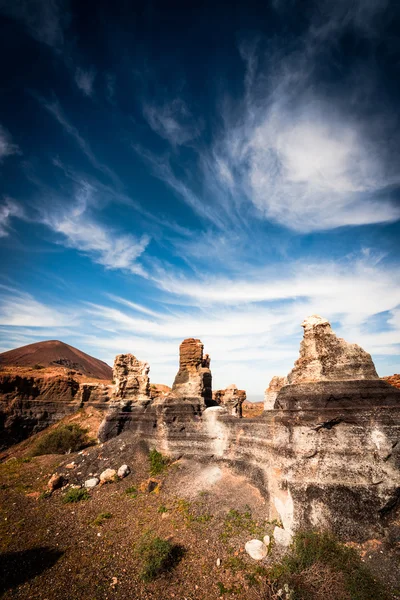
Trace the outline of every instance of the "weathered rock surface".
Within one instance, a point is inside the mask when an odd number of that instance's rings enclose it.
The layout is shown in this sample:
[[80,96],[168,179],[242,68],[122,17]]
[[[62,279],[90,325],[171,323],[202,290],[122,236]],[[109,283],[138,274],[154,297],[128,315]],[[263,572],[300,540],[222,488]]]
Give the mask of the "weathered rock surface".
[[300,346],[300,355],[294,367],[287,377],[289,384],[293,384],[320,381],[351,380],[373,380],[378,378],[371,356],[356,344],[351,344],[336,336],[332,330],[330,323],[325,319],[314,314],[303,321],[304,336]]
[[235,384],[232,384],[224,390],[218,390],[213,393],[213,399],[217,404],[225,407],[230,415],[241,418],[242,416],[242,405],[246,398],[246,392],[243,390],[239,390]]
[[131,354],[121,354],[116,356],[113,371],[113,378],[115,382],[114,397],[117,401],[134,402],[144,402],[146,403],[150,401],[150,392],[149,367],[148,363],[139,361],[136,357]]
[[175,378],[172,388],[172,393],[176,396],[189,399],[194,398],[202,399],[206,407],[213,405],[212,394],[212,378],[210,368],[210,358],[207,354],[203,356],[203,345],[201,341],[197,339],[190,338],[183,341],[180,347],[180,357],[179,370]]
[[270,410],[274,408],[276,398],[278,394],[282,387],[288,384],[287,377],[278,376],[274,376],[269,383],[269,387],[265,390],[264,403],[264,410]]
[[84,405],[92,406],[101,409],[106,407],[112,392],[112,385],[96,382],[82,383],[78,380],[78,376],[72,374],[50,373],[31,374],[27,369],[20,370],[16,369],[0,374],[0,450],[21,441],[33,434],[59,421],[64,417],[73,414]]
[[261,560],[267,556],[268,550],[265,544],[261,541],[257,539],[249,540],[245,545],[245,549],[249,556],[255,560]]
[[100,483],[102,484],[114,482],[117,476],[117,474],[116,470],[109,468],[108,468],[100,474]]

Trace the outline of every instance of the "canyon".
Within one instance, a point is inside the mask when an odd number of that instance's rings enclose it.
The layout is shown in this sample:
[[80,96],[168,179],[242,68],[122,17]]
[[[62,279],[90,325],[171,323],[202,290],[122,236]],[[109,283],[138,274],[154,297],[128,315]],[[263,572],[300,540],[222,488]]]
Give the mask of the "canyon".
[[343,538],[361,541],[373,538],[400,539],[398,520],[400,505],[400,390],[378,377],[371,356],[363,349],[336,336],[327,320],[314,315],[303,322],[304,335],[298,359],[289,375],[274,377],[267,389],[263,414],[252,418],[241,418],[245,393],[233,384],[224,390],[212,391],[211,362],[200,340],[191,338],[183,341],[180,347],[179,369],[171,388],[150,385],[149,365],[130,354],[117,355],[114,365],[113,383],[77,381],[73,373],[55,377],[37,375],[26,377],[2,374],[0,379],[2,436],[4,447],[85,406],[102,410],[104,417],[98,432],[99,443],[106,444],[120,435],[131,444],[144,444],[174,458],[184,457],[201,463],[223,465],[245,476],[260,491],[265,503],[265,518],[276,523],[274,535],[277,544],[287,546],[296,530],[307,528],[330,529]]

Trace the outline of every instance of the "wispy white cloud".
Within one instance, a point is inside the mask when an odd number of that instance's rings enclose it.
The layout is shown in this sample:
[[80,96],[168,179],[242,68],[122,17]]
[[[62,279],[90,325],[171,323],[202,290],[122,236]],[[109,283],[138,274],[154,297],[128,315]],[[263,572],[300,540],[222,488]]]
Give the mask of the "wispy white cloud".
[[95,69],[86,70],[81,68],[77,68],[75,72],[75,81],[78,87],[83,93],[85,95],[89,97],[93,95],[94,91],[94,82],[96,75]]
[[77,325],[77,318],[76,311],[67,308],[63,311],[41,302],[35,299],[32,295],[4,285],[0,285],[0,325],[4,326],[41,328],[49,327],[53,328],[66,327]]
[[5,128],[0,125],[0,163],[5,157],[16,154],[21,154],[19,147],[14,142],[13,144],[12,138],[9,132]]
[[199,135],[202,127],[201,123],[197,122],[184,101],[180,98],[176,98],[161,104],[154,104],[147,102],[143,104],[143,113],[151,128],[159,135],[165,139],[174,146],[179,146],[187,144]]
[[69,19],[67,10],[68,4],[63,0],[0,0],[0,13],[3,13],[19,21],[24,25],[31,36],[40,42],[55,48],[59,48],[63,45],[64,37],[64,28],[68,23]]
[[11,198],[5,198],[3,203],[0,206],[0,238],[9,235],[10,222],[13,217],[20,217],[23,215],[23,211],[20,205]]
[[66,207],[61,205],[50,210],[46,207],[42,209],[40,220],[56,233],[61,235],[62,242],[65,246],[73,248],[89,256],[95,262],[102,265],[108,269],[119,269],[126,270],[132,273],[147,277],[143,267],[136,261],[142,255],[151,240],[147,235],[143,235],[139,238],[129,234],[122,234],[96,221],[91,214],[90,208],[95,202],[92,197],[94,191],[89,184],[83,184],[76,192],[74,205]]

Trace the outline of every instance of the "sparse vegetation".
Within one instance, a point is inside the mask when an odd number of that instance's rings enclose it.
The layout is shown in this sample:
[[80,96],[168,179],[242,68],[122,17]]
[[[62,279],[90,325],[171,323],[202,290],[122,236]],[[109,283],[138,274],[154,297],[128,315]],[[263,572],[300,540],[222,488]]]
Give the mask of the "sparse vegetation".
[[108,512],[101,512],[91,523],[91,525],[95,526],[99,526],[103,525],[103,523],[112,518],[112,513]]
[[138,494],[138,492],[136,486],[130,486],[125,490],[125,494],[132,498],[136,498]]
[[36,364],[32,366],[32,370],[40,370],[45,368],[44,366],[39,364]]
[[234,509],[230,509],[227,514],[224,521],[223,530],[220,537],[223,541],[227,541],[236,535],[239,535],[243,530],[256,537],[262,538],[265,534],[265,525],[259,525],[252,517],[250,509],[246,509],[245,513]]
[[142,537],[137,547],[135,552],[139,558],[142,564],[140,575],[141,579],[145,582],[151,582],[160,575],[173,569],[181,559],[184,551],[182,547],[166,539],[159,537],[153,537],[150,533],[146,533]]
[[213,515],[207,512],[201,512],[201,503],[196,502],[191,504],[190,502],[183,498],[179,498],[176,503],[176,508],[179,513],[183,515],[188,526],[194,523],[206,523],[210,521],[213,517]]
[[150,470],[150,475],[155,476],[161,474],[166,468],[169,464],[169,458],[165,457],[159,452],[155,449],[153,449],[149,452]]
[[158,513],[164,513],[168,512],[168,510],[164,505],[160,505],[158,509]]
[[276,590],[285,586],[289,589],[293,600],[322,600],[328,597],[333,600],[388,600],[389,596],[382,583],[375,579],[356,551],[342,544],[330,532],[300,532],[295,537],[289,552],[282,560],[271,568],[268,573],[268,578]]
[[67,425],[61,425],[40,439],[37,443],[33,450],[32,455],[35,456],[50,454],[64,454],[70,451],[75,452],[86,446],[88,442],[87,434],[88,430],[82,428],[76,424],[69,424]]
[[85,488],[70,488],[66,493],[63,498],[63,502],[66,503],[76,503],[81,501],[85,501],[90,499],[90,496],[88,492]]
[[52,492],[49,490],[45,490],[40,494],[39,499],[47,499],[51,497],[52,496]]

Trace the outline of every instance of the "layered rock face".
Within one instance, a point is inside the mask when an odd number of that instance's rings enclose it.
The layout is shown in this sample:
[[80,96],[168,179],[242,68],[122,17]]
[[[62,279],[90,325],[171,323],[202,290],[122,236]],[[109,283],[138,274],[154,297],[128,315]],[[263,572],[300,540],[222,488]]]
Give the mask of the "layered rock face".
[[[233,388],[214,394],[220,405],[207,407],[205,401],[211,382],[208,361],[204,363],[202,343],[198,340],[186,340],[181,344],[180,367],[171,393],[156,399],[144,406],[133,402],[129,412],[116,415],[110,437],[123,431],[132,436],[132,441],[143,442],[171,456],[183,456],[212,461],[222,461],[246,474],[258,487],[265,500],[266,520],[279,519],[284,527],[277,532],[277,539],[288,539],[299,528],[330,528],[345,539],[365,540],[371,537],[396,535],[397,512],[400,508],[400,391],[378,379],[370,356],[360,348],[336,338],[326,320],[315,317],[305,323],[305,338],[289,384],[284,378],[274,378],[268,389],[268,408],[261,417],[251,419],[237,419],[229,409],[230,403],[239,393]],[[275,395],[275,409],[270,408]]]
[[75,412],[85,403],[98,407],[106,406],[110,396],[110,385],[99,383],[80,383],[73,374],[31,375],[11,372],[0,375],[0,448],[5,448],[20,441]]
[[274,376],[271,380],[268,387],[265,391],[264,400],[264,410],[273,410],[277,396],[282,387],[288,383],[287,378],[288,377]]
[[232,384],[224,390],[218,390],[213,393],[213,399],[217,404],[222,406],[227,409],[228,413],[232,416],[242,418],[242,405],[246,398],[246,392],[243,390],[239,390],[235,384]]
[[213,405],[212,394],[212,379],[210,367],[210,358],[208,354],[203,356],[203,345],[201,341],[197,339],[190,338],[184,340],[180,346],[179,350],[180,354],[179,370],[175,378],[172,388],[172,394],[181,398],[202,398],[206,407]]

